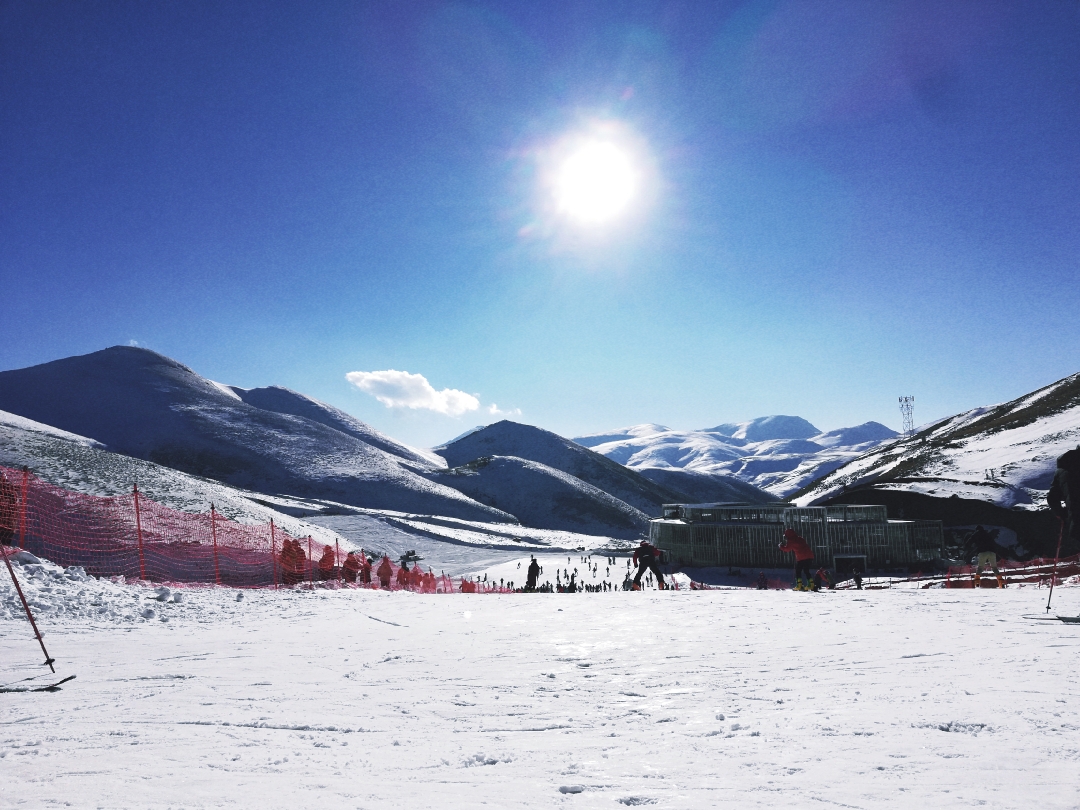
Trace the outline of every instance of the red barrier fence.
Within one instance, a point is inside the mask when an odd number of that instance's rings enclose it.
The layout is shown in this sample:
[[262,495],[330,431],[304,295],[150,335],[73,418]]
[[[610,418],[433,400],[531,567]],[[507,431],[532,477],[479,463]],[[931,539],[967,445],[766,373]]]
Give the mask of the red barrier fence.
[[468,592],[499,592],[507,589],[465,579],[455,583],[448,577],[406,568],[385,560],[369,560],[359,551],[351,558],[337,546],[322,545],[310,537],[295,537],[274,523],[245,525],[221,516],[212,504],[207,514],[181,512],[148,499],[134,487],[130,495],[102,497],[76,493],[47,483],[29,472],[0,466],[0,544],[15,546],[64,567],[81,566],[91,575],[178,584],[199,583],[244,587],[318,586],[383,588],[431,593]]

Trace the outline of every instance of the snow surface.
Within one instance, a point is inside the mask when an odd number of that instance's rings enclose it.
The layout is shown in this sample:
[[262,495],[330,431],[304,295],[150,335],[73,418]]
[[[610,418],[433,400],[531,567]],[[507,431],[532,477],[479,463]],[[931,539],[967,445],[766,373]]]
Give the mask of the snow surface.
[[[756,808],[796,807],[1075,808],[1080,794],[1077,655],[1080,627],[1024,619],[1042,612],[1046,591],[1033,588],[998,591],[901,590],[807,593],[744,590],[580,594],[431,596],[342,590],[238,592],[227,588],[191,588],[178,592],[81,578],[45,565],[19,566],[59,673],[79,676],[56,693],[6,693],[0,703],[0,802],[6,809],[56,806],[127,808],[206,807],[587,807]],[[0,585],[0,675],[8,686],[41,672],[40,653],[4,579]],[[1080,588],[1059,588],[1054,597],[1058,612],[1080,611]]]

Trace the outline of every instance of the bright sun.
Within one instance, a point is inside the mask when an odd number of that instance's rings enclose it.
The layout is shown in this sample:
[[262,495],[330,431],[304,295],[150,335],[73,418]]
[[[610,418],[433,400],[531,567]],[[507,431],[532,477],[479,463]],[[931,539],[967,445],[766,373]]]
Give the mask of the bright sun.
[[585,140],[571,150],[556,171],[554,190],[558,211],[586,224],[600,224],[611,221],[626,210],[638,191],[639,175],[629,154],[617,145],[608,140]]

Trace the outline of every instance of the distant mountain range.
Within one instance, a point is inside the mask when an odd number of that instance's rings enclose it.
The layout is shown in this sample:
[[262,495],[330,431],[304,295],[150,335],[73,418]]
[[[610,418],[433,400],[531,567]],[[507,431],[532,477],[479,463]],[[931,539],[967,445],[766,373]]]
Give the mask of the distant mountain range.
[[458,489],[481,502],[517,515],[527,525],[576,531],[593,522],[603,522],[614,537],[636,536],[646,530],[649,517],[660,516],[662,504],[706,500],[775,501],[774,496],[729,476],[689,472],[681,476],[648,476],[549,431],[508,421],[503,421],[467,432],[451,442],[435,449],[452,469],[433,476],[433,480]]
[[767,416],[741,423],[727,424],[695,431],[680,431],[654,424],[645,424],[603,433],[578,437],[573,440],[635,470],[661,469],[725,475],[755,486],[779,498],[784,498],[882,443],[894,439],[898,434],[880,423],[870,422],[854,427],[823,432],[804,419],[794,416]]
[[[246,389],[205,379],[183,364],[143,348],[115,347],[90,354],[0,373],[0,425],[6,424],[11,458],[34,465],[35,432],[14,429],[26,419],[83,448],[79,463],[91,463],[98,470],[127,468],[118,458],[140,459],[154,469],[171,468],[195,479],[206,479],[267,496],[327,501],[350,506],[484,522],[520,523],[524,526],[630,539],[642,534],[663,503],[709,495],[724,499],[737,490],[739,499],[768,499],[772,496],[734,480],[710,475],[677,482],[651,479],[546,430],[504,421],[466,435],[434,452],[408,447],[339,410],[281,386]],[[185,492],[200,489],[190,481],[184,481]],[[78,473],[70,469],[58,477],[70,479]],[[132,475],[122,475],[125,487]]]
[[1056,538],[1056,526],[1044,505],[1056,457],[1080,441],[1080,374],[1069,377],[1009,403],[976,409],[928,426],[909,439],[876,422],[825,432],[798,416],[772,416],[687,432],[648,423],[569,440],[540,428],[504,421],[469,431],[432,451],[406,446],[333,407],[279,386],[245,389],[208,380],[178,362],[145,349],[118,347],[0,374],[0,463],[42,467],[54,482],[93,492],[110,491],[112,477],[127,487],[136,464],[140,480],[155,480],[163,502],[200,502],[213,497],[237,511],[298,499],[387,511],[629,539],[640,536],[665,502],[774,501],[781,497],[802,504],[851,502],[886,503],[893,517],[939,518],[954,526],[979,522],[1009,528],[1028,550],[1042,550]]

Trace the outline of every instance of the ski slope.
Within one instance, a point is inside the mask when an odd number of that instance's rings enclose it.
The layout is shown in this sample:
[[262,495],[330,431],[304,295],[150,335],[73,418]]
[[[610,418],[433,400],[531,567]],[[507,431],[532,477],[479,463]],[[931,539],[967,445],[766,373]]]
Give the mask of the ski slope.
[[[808,593],[742,590],[583,594],[427,596],[359,591],[235,591],[224,588],[186,589],[180,602],[156,600],[156,589],[68,577],[44,566],[26,582],[60,675],[79,675],[56,694],[10,693],[0,696],[0,805],[6,808],[73,807],[576,808],[761,808],[792,807],[1075,808],[1080,790],[1080,678],[1076,673],[1080,627],[1026,620],[1024,614],[1041,613],[1047,591],[1031,588],[991,591],[905,590]],[[40,654],[24,619],[5,607],[0,613],[0,674],[4,684],[40,672]],[[1053,597],[1060,612],[1080,613],[1080,588],[1060,588]],[[2,582],[0,605],[12,605],[10,582]]]

